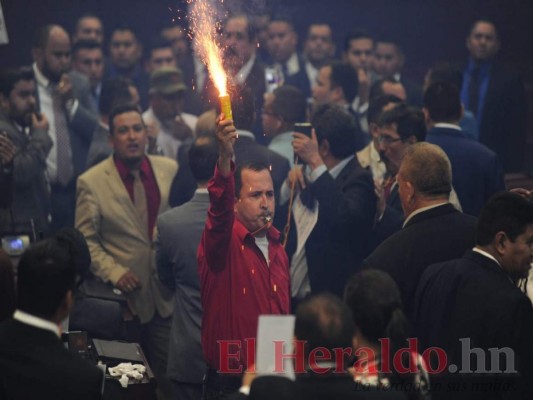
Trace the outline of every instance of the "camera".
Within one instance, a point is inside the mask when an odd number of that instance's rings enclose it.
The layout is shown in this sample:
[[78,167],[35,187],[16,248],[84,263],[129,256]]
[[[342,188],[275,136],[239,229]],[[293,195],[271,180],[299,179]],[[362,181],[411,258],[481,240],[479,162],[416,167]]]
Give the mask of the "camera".
[[29,247],[30,243],[30,239],[29,235],[19,235],[15,236],[11,235],[9,236],[4,236],[1,240],[3,250],[10,256],[19,256]]

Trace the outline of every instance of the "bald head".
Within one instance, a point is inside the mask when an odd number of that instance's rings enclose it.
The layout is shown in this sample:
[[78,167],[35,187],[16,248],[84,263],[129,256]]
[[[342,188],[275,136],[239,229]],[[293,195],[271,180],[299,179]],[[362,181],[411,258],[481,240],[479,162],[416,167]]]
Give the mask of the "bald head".
[[408,147],[404,154],[400,167],[397,178],[399,186],[399,192],[403,210],[406,216],[410,215],[413,211],[436,203],[448,201],[452,186],[452,173],[450,161],[444,151],[438,146],[425,142],[419,142]]
[[71,45],[69,36],[65,29],[58,25],[47,25],[39,30],[34,38],[32,52],[33,58],[38,68],[44,75],[47,78],[53,82],[59,81],[61,75],[69,71],[71,60]]

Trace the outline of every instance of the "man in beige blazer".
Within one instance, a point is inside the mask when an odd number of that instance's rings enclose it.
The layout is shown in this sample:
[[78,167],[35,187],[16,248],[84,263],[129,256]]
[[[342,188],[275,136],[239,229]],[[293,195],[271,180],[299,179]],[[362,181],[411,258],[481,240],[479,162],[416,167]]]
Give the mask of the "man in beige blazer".
[[162,285],[157,275],[155,261],[154,229],[157,216],[168,209],[168,197],[171,183],[177,170],[176,162],[168,158],[145,155],[147,132],[140,113],[134,106],[125,105],[114,108],[109,118],[110,138],[114,151],[112,156],[95,166],[79,177],[77,184],[76,226],[86,238],[92,256],[92,271],[106,282],[110,282],[126,294],[131,310],[139,318],[141,325],[141,343],[157,379],[160,398],[170,398],[172,389],[165,376],[173,299],[172,293]]

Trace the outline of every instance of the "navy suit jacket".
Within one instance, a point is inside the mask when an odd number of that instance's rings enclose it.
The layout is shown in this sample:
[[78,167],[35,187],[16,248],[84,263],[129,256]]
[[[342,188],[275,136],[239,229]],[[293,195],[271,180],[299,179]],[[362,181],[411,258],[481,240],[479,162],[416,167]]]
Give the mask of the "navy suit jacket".
[[523,171],[524,149],[526,139],[527,105],[523,81],[519,74],[506,68],[499,61],[494,61],[491,67],[489,82],[484,101],[482,118],[479,122],[479,141],[495,152],[502,163],[505,173]]
[[449,128],[440,127],[429,130],[425,141],[438,145],[444,150],[451,162],[453,179],[453,186],[459,198],[463,212],[477,216],[488,199],[497,192],[505,190],[502,168],[496,154],[485,146],[466,137],[462,132]]

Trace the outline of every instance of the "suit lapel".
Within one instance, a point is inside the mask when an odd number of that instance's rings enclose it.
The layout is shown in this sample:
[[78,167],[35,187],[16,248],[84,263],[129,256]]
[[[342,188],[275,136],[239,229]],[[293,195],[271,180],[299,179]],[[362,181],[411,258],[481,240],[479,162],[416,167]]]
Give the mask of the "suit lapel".
[[113,156],[112,155],[106,160],[105,171],[108,178],[106,182],[112,194],[118,201],[124,211],[126,218],[133,222],[139,235],[146,241],[150,242],[148,235],[125,186],[117,170],[113,160]]

